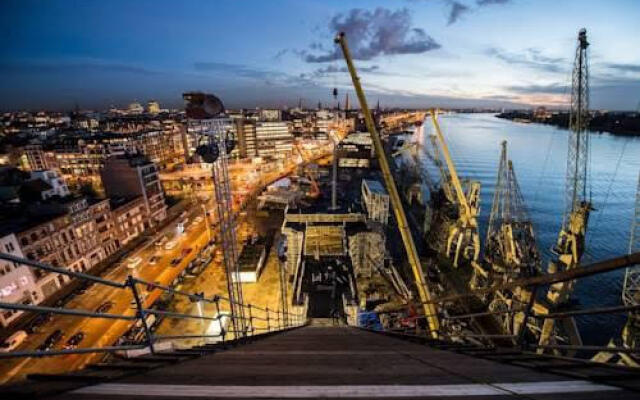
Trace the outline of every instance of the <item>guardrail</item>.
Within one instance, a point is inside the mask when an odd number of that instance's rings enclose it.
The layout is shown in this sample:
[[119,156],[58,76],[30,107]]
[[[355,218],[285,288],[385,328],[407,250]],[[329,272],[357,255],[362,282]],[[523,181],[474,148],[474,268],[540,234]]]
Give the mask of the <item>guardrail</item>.
[[[0,253],[0,259],[48,272],[58,274],[123,291],[130,295],[132,308],[122,314],[56,307],[50,307],[28,304],[0,302],[0,309],[37,313],[46,313],[94,319],[108,319],[128,321],[132,328],[136,326],[141,327],[144,333],[142,339],[130,344],[117,344],[110,346],[81,348],[29,350],[0,352],[0,358],[33,357],[41,357],[74,354],[101,353],[116,353],[131,350],[147,349],[152,354],[158,353],[156,346],[159,342],[193,339],[202,339],[204,343],[219,342],[223,344],[230,340],[241,340],[253,336],[287,329],[303,325],[306,321],[305,313],[294,313],[243,303],[234,303],[245,309],[244,317],[233,315],[229,298],[221,295],[205,296],[201,293],[189,293],[155,282],[151,282],[129,275],[125,282],[118,282],[79,272],[72,271],[19,257],[10,254]],[[156,335],[148,321],[148,315],[165,318],[192,319],[215,324],[213,331],[199,334]],[[198,314],[152,309],[150,304],[145,304],[146,295],[155,291],[185,297],[195,303],[200,303]],[[234,326],[233,321],[243,318],[244,323],[238,325],[244,327],[243,331],[236,332],[226,327]],[[202,305],[212,305],[215,311],[212,316],[205,313]]]
[[[438,343],[446,343],[489,350],[507,350],[565,360],[579,360],[583,362],[614,363],[632,367],[640,367],[640,339],[631,345],[623,344],[621,340],[615,340],[606,345],[594,345],[570,343],[565,337],[552,333],[550,340],[545,343],[539,342],[539,334],[547,320],[558,321],[590,315],[640,313],[640,305],[605,305],[579,309],[570,307],[544,309],[545,299],[540,296],[549,285],[576,280],[640,264],[640,253],[634,253],[559,272],[497,283],[491,286],[438,297],[429,302],[436,305],[437,315],[440,321],[440,329],[436,333]],[[434,337],[426,320],[428,316],[420,314],[420,303],[414,303],[405,308],[387,311],[360,313],[358,320],[359,327],[391,334],[417,338]],[[514,296],[508,309],[488,310],[487,300],[504,293],[512,293],[524,290],[530,294],[519,299]],[[507,317],[518,323],[510,329],[491,329],[491,324],[502,327]],[[470,306],[473,302],[484,305],[484,310],[474,309]],[[616,359],[615,354],[624,360]]]

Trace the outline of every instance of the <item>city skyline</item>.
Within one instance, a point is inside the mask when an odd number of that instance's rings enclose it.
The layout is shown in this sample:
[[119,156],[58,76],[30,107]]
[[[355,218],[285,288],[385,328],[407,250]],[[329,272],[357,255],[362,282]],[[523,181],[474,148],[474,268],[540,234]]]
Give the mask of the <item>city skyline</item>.
[[[633,49],[633,37],[640,37],[640,28],[635,22],[640,5],[632,1],[555,2],[551,13],[551,1],[499,0],[408,0],[395,2],[321,1],[280,1],[277,7],[259,2],[194,2],[178,5],[166,2],[3,2],[2,18],[4,33],[1,40],[5,55],[0,65],[4,78],[0,86],[2,110],[33,109],[63,110],[77,106],[98,109],[154,99],[170,107],[182,106],[181,92],[198,89],[217,93],[229,107],[280,107],[296,105],[301,98],[306,106],[314,106],[319,101],[334,107],[351,88],[342,58],[331,40],[337,30],[345,30],[371,103],[379,99],[384,106],[507,107],[544,105],[556,107],[566,106],[577,31],[585,26],[591,43],[591,103],[593,109],[634,110],[640,102],[640,60]],[[333,86],[338,88],[338,101],[331,96]]]

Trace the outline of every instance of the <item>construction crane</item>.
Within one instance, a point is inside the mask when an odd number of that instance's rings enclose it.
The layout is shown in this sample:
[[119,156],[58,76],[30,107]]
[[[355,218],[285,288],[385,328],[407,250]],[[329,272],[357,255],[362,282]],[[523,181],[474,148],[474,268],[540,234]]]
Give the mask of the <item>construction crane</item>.
[[486,272],[477,263],[480,252],[480,241],[478,233],[478,224],[476,218],[479,212],[479,201],[480,183],[476,181],[470,181],[466,193],[459,178],[437,119],[437,111],[433,110],[430,114],[439,144],[439,149],[444,157],[447,167],[447,171],[441,168],[442,180],[450,185],[454,195],[453,200],[457,207],[457,221],[449,226],[447,238],[446,256],[452,258],[453,266],[457,267],[461,256],[471,261],[474,272],[486,278]]
[[[515,173],[512,161],[507,158],[507,142],[503,140],[497,179],[487,233],[484,254],[484,261],[490,265],[493,281],[507,282],[519,278],[523,278],[537,275],[540,270],[540,257],[537,247],[532,222],[528,215],[522,194]],[[528,304],[533,293],[525,288],[519,287],[512,291],[498,291],[488,307],[492,311],[511,311],[517,308],[521,309]],[[503,326],[506,332],[517,336],[524,320],[524,313],[515,314],[510,312],[502,316]]]
[[381,140],[376,128],[363,90],[349,51],[345,34],[341,32],[335,37],[335,43],[339,44],[343,53],[365,120],[366,125],[371,137],[387,190],[390,196],[390,200],[407,255],[409,263],[413,273],[420,301],[423,306],[425,316],[428,322],[430,335],[437,339],[440,326],[436,306],[430,302],[432,297],[426,282],[419,257],[401,201],[383,148]]
[[[640,265],[636,265],[626,269],[623,287],[622,297],[623,303],[627,306],[640,306]],[[630,311],[628,316],[628,320],[623,331],[623,342],[626,347],[638,349],[640,346],[640,310]],[[629,254],[640,251],[640,174],[639,174],[635,205],[635,212],[632,221],[629,246]]]
[[[589,91],[587,53],[588,43],[585,29],[580,29],[578,36],[578,43],[576,49],[572,78],[571,107],[569,124],[570,128],[566,176],[565,211],[563,217],[563,224],[555,246],[552,250],[557,257],[549,263],[548,273],[564,271],[578,267],[585,247],[585,239],[589,215],[592,208],[590,200],[587,195],[587,179],[589,148],[589,136],[586,130],[588,126],[589,114]],[[570,295],[573,290],[574,281],[553,284],[548,290],[546,298],[548,305],[547,310],[554,309],[568,301]],[[545,319],[540,336],[540,345],[547,345],[554,336],[557,323],[554,319]],[[568,336],[572,342],[581,343],[573,318],[559,320],[564,330],[562,336]]]

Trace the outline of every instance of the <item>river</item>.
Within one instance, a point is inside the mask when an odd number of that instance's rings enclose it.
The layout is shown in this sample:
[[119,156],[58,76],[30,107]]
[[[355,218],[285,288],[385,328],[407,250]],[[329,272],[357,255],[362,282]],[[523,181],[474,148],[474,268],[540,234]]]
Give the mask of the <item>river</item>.
[[[485,237],[499,161],[500,143],[506,139],[508,143],[508,156],[512,161],[531,218],[534,224],[539,248],[545,260],[543,265],[545,269],[562,222],[568,139],[568,131],[547,125],[518,123],[497,118],[492,114],[451,114],[441,116],[439,120],[459,175],[481,181],[481,208],[479,220],[481,237]],[[583,264],[627,253],[640,165],[640,138],[616,136],[604,133],[591,133],[591,157],[588,187],[595,210],[591,214],[587,234],[587,244]],[[579,280],[574,295],[580,307],[589,307],[621,304],[621,294],[624,270]],[[626,318],[624,314],[579,317],[578,324],[586,344],[604,344],[613,336],[619,337]],[[425,123],[425,134],[435,133],[428,118]],[[437,170],[429,168],[432,176],[437,177]]]

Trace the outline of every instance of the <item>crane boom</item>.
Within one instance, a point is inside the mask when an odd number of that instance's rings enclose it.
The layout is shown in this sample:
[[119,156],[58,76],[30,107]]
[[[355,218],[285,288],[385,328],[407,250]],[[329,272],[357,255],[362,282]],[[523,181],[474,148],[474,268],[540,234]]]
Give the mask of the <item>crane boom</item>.
[[439,330],[439,321],[435,304],[431,304],[431,295],[428,289],[418,254],[400,198],[384,151],[380,137],[377,131],[354,65],[350,53],[344,32],[339,32],[334,40],[341,48],[365,119],[365,123],[370,134],[374,146],[385,184],[390,196],[390,200],[407,255],[415,280],[420,301],[424,308],[424,312],[428,322],[431,336],[437,338]]
[[433,124],[438,138],[440,142],[441,149],[444,156],[452,183],[456,194],[457,200],[461,209],[461,213],[470,218],[470,209],[456,170],[449,152],[449,150],[441,131],[436,115],[438,111],[433,110],[431,114]]

